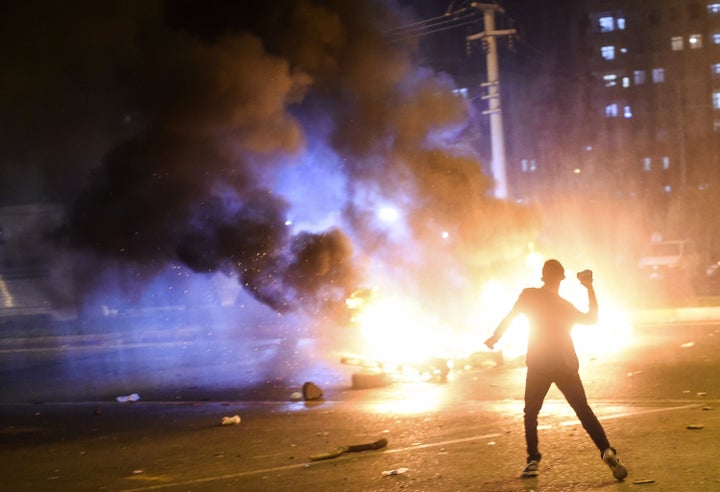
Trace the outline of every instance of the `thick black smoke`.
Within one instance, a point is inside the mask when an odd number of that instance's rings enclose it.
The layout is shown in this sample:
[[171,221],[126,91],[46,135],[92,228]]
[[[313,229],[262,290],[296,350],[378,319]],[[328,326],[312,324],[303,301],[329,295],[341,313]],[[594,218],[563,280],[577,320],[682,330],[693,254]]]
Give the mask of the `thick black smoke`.
[[[179,260],[197,272],[236,271],[243,286],[259,300],[281,312],[308,305],[315,309],[340,301],[361,284],[363,275],[357,266],[364,255],[376,255],[399,269],[404,265],[430,277],[430,270],[455,272],[505,256],[500,238],[508,233],[521,245],[535,228],[530,214],[487,198],[490,185],[479,164],[458,142],[470,115],[465,101],[452,95],[452,81],[414,65],[413,46],[393,43],[382,34],[390,27],[408,21],[390,2],[333,0],[213,2],[170,0],[163,2],[73,2],[62,7],[28,2],[4,4],[2,53],[11,55],[2,79],[11,97],[1,103],[9,165],[2,174],[7,180],[24,168],[37,177],[36,185],[18,191],[20,200],[31,196],[65,200],[69,205],[63,233],[72,246],[127,262],[154,265]],[[346,182],[343,224],[322,232],[292,231],[286,223],[290,204],[272,190],[273,177],[299,159],[311,140],[332,148]],[[411,232],[408,243],[391,246],[372,222],[374,199],[393,199],[403,207]],[[454,231],[454,247],[436,244],[441,230]],[[420,248],[409,260],[401,250]]]

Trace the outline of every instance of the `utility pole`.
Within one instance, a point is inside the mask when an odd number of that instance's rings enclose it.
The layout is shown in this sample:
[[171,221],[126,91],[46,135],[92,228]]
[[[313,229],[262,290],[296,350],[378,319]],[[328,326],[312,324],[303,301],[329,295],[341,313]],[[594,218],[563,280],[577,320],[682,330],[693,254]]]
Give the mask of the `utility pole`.
[[512,29],[500,30],[495,30],[495,15],[498,11],[504,14],[504,10],[499,5],[474,2],[470,5],[484,12],[484,31],[479,33],[466,36],[467,41],[483,40],[486,44],[487,82],[482,84],[482,88],[487,88],[487,94],[481,98],[488,101],[488,109],[482,112],[490,117],[492,161],[491,169],[495,185],[494,196],[502,200],[508,198],[508,191],[503,124],[500,92],[499,69],[496,38],[500,36],[506,36],[515,34],[516,30]]

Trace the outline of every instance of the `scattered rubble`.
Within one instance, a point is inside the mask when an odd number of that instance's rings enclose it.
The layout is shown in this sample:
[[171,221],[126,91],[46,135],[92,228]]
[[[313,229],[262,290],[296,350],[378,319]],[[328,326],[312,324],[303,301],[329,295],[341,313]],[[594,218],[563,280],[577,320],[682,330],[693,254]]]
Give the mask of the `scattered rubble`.
[[241,423],[241,419],[239,415],[235,415],[231,417],[225,416],[221,419],[220,425],[237,425]]
[[320,400],[323,396],[323,392],[322,389],[312,382],[305,382],[302,387],[302,394],[305,400],[308,401]]
[[340,447],[339,447],[332,451],[324,453],[309,456],[311,461],[317,461],[335,458],[349,452],[358,452],[370,450],[375,450],[383,448],[387,446],[388,442],[384,437],[374,442]]

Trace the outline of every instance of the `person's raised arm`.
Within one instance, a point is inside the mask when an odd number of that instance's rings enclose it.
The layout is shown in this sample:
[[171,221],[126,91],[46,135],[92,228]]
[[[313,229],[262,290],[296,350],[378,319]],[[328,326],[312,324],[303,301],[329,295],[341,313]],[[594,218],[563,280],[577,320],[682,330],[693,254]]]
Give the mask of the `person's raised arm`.
[[597,322],[598,318],[598,304],[593,285],[593,280],[592,273],[589,269],[579,273],[578,278],[583,286],[587,289],[588,295],[588,312],[582,313],[578,322],[584,324],[593,324]]

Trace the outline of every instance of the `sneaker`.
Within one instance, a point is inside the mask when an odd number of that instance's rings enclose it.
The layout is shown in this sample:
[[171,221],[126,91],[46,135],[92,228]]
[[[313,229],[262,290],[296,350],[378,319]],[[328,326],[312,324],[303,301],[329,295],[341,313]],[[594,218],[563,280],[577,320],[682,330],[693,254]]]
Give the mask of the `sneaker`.
[[616,479],[620,481],[624,480],[627,476],[627,471],[618,458],[614,449],[608,448],[603,452],[602,457],[603,461],[609,466],[612,471],[613,475]]
[[537,477],[539,472],[538,471],[538,461],[534,460],[530,460],[525,467],[522,472],[521,476],[524,478],[528,478]]

